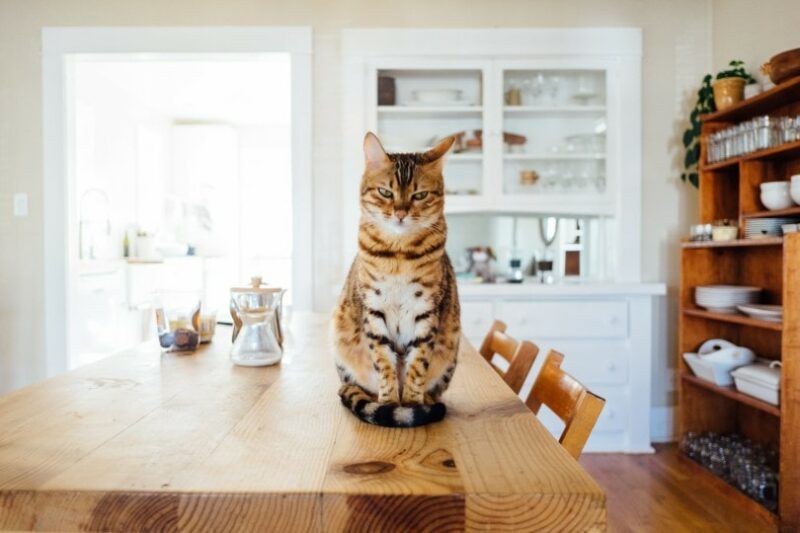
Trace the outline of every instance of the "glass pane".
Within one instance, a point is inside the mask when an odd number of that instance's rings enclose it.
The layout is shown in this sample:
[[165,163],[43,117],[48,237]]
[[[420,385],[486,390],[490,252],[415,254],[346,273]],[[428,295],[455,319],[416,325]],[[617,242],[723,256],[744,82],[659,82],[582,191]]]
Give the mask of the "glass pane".
[[504,72],[503,105],[504,193],[509,194],[595,194],[604,192],[606,183],[605,173],[606,165],[606,119],[605,70],[509,70]]
[[378,70],[378,111],[377,124],[378,134],[386,149],[391,152],[417,152],[424,151],[446,136],[456,134],[457,142],[444,171],[447,194],[475,195],[481,193],[483,163],[482,144],[482,72],[478,70],[395,70]]

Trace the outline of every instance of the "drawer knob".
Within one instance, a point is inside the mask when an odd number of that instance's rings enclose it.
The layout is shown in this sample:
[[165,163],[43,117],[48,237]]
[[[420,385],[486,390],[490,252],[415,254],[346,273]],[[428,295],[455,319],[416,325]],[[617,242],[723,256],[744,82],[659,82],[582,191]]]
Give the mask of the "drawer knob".
[[613,362],[609,362],[607,365],[607,370],[610,372],[614,372],[617,368],[616,364]]
[[611,325],[616,325],[620,323],[620,318],[617,316],[612,316],[612,317],[610,320]]

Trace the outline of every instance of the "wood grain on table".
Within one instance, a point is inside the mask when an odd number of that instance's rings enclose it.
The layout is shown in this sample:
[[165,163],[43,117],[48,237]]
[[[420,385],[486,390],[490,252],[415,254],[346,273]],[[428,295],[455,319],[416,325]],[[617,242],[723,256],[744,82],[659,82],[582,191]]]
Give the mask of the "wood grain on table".
[[426,530],[603,531],[606,523],[605,495],[583,469],[573,460],[471,346],[463,340],[453,384],[443,398],[449,409],[445,422],[415,429],[380,428],[361,423],[338,403],[338,381],[327,343],[327,315],[294,314],[287,335],[287,350],[281,365],[264,368],[236,367],[228,359],[230,329],[220,327],[212,344],[193,355],[161,354],[156,344],[147,344],[0,398],[0,529],[41,530],[102,530],[421,531]]

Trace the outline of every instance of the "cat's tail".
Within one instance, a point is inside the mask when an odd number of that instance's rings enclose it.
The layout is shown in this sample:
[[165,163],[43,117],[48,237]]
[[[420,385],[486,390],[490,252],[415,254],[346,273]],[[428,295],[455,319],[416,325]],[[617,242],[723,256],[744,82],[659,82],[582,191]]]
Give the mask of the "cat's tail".
[[343,405],[352,411],[354,415],[364,422],[385,427],[415,427],[441,421],[447,412],[444,404],[439,402],[432,405],[412,405],[406,406],[395,404],[383,404],[376,402],[374,396],[357,385],[351,384],[346,384],[341,387],[339,394]]

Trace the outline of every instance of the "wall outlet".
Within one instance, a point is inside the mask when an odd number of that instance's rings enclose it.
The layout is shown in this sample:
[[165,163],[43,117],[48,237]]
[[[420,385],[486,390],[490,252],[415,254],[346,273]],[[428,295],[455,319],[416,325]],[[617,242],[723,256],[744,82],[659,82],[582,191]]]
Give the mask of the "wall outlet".
[[26,217],[28,214],[28,197],[27,193],[15,193],[13,199],[13,212],[14,216],[19,217]]

